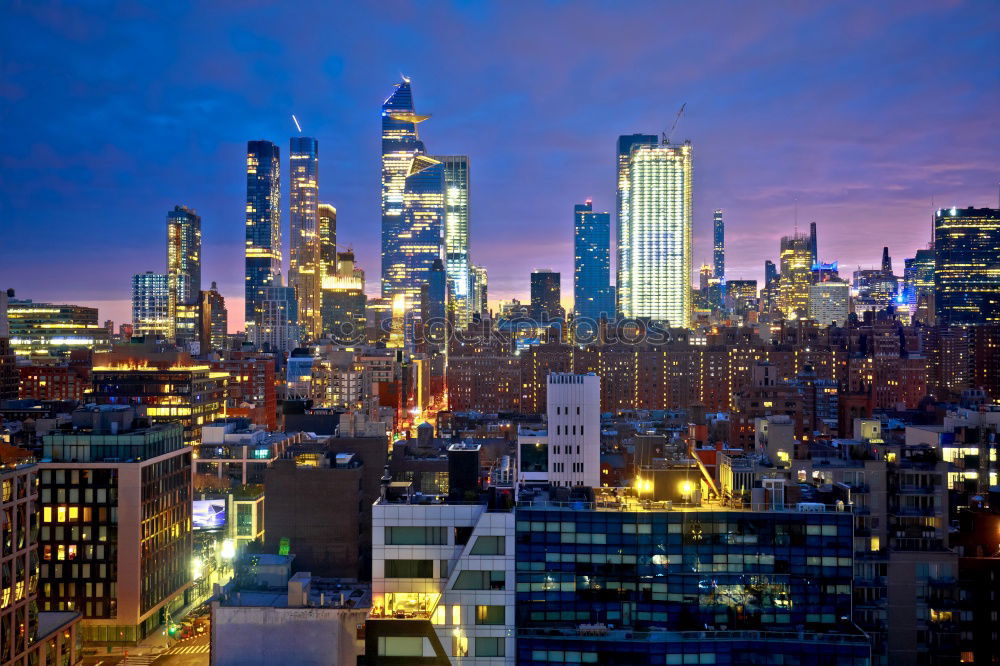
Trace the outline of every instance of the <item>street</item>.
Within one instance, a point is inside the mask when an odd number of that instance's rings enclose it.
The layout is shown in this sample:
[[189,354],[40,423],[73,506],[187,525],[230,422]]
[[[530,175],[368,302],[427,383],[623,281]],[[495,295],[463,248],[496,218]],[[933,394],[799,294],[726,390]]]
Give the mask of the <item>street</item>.
[[130,654],[127,659],[121,654],[102,656],[90,656],[83,659],[82,666],[147,666],[151,664],[158,666],[206,666],[209,662],[209,636],[205,634],[195,638],[179,641],[166,651],[158,655],[149,654],[143,655]]

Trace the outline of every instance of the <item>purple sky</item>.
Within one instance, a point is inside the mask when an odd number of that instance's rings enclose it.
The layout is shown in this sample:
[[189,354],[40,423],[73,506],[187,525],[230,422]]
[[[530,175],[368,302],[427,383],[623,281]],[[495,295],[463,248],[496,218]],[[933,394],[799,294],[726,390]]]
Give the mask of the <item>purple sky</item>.
[[[320,142],[320,199],[338,206],[340,243],[354,246],[373,293],[379,277],[379,107],[401,72],[412,77],[417,110],[434,116],[420,128],[430,153],[469,155],[472,163],[472,258],[489,269],[491,300],[527,295],[529,271],[542,266],[562,271],[564,296],[572,290],[572,206],[590,197],[598,209],[613,210],[615,139],[621,133],[664,131],[684,101],[688,106],[674,136],[694,142],[695,266],[710,259],[712,210],[726,210],[728,277],[761,278],[763,260],[776,257],[779,236],[793,232],[796,203],[800,230],[818,221],[820,257],[847,267],[878,265],[882,245],[888,245],[896,266],[929,240],[931,206],[996,206],[1000,163],[1000,12],[989,2],[813,3],[723,2],[626,2],[379,3],[368,10],[345,3],[152,3],[142,8],[92,2],[86,7],[26,1],[9,3],[0,26],[0,124],[0,287],[12,286],[23,299],[98,304],[104,317],[127,321],[130,275],[164,268],[165,213],[177,202],[195,207],[204,219],[204,288],[215,279],[227,298],[233,329],[241,327],[246,139],[266,138],[280,144],[285,171],[292,112]],[[282,213],[287,236],[287,196]]]

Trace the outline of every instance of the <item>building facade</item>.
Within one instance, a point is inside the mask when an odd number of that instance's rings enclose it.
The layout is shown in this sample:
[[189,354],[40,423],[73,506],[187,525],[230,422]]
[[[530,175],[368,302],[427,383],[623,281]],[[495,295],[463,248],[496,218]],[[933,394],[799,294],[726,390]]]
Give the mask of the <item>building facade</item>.
[[594,213],[591,200],[587,200],[584,204],[574,206],[574,315],[577,320],[583,318],[597,323],[602,319],[614,320],[614,295],[610,283],[610,213]]
[[295,290],[298,307],[298,321],[302,336],[308,340],[316,340],[321,332],[320,310],[321,306],[322,252],[318,221],[318,141],[314,138],[293,136],[290,140],[290,253],[289,286]]
[[247,185],[246,210],[245,287],[245,323],[248,337],[252,337],[252,329],[260,319],[267,288],[279,284],[282,267],[282,252],[280,214],[280,152],[278,147],[269,141],[248,141],[246,165]]
[[616,241],[617,259],[616,266],[616,297],[618,311],[622,313],[629,309],[630,279],[628,268],[631,264],[629,234],[631,228],[629,223],[630,189],[631,185],[630,172],[632,148],[638,145],[656,146],[660,139],[655,135],[634,134],[620,136],[617,141],[616,162],[617,183],[616,230],[617,228]]
[[1000,323],[1000,209],[978,208],[962,208],[940,209],[935,217],[935,243],[934,300],[938,324],[976,324]]
[[133,335],[157,337],[171,339],[173,335],[173,324],[170,315],[170,295],[168,274],[148,272],[132,276],[132,317]]
[[461,328],[467,326],[471,318],[471,276],[469,223],[470,217],[470,195],[469,158],[465,156],[440,156],[436,158],[443,163],[445,186],[445,221],[444,226],[445,264],[448,278],[449,308],[454,317],[455,325]]
[[807,236],[796,235],[783,237],[780,244],[780,262],[779,309],[786,319],[796,319],[809,312],[809,288],[812,281],[810,240]]
[[330,203],[321,203],[317,205],[318,230],[320,249],[320,260],[321,264],[320,279],[336,274],[337,268],[337,209]]
[[167,261],[168,317],[173,327],[169,338],[186,340],[197,338],[197,327],[192,331],[178,330],[178,321],[183,318],[178,316],[178,306],[198,306],[201,292],[201,218],[191,209],[179,205],[167,214]]
[[529,316],[536,322],[543,324],[562,319],[564,314],[561,304],[561,298],[560,273],[547,269],[537,269],[532,271],[530,278],[530,290],[531,302]]
[[808,318],[815,321],[822,326],[838,325],[845,326],[849,315],[850,297],[850,286],[847,282],[833,281],[828,281],[809,285]]

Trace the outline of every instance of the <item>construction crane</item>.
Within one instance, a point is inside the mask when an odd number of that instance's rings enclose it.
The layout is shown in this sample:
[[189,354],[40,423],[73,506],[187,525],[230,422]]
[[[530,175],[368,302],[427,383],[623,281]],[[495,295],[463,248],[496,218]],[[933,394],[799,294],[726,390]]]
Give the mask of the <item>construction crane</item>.
[[680,108],[668,133],[662,133],[662,140],[664,145],[670,144],[674,131],[684,111],[686,106],[686,101]]

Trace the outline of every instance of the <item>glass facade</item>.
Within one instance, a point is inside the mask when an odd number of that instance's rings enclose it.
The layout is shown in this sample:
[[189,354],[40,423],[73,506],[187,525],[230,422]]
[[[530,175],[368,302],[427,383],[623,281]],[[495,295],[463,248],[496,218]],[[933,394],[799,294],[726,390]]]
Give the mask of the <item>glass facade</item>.
[[246,168],[247,178],[245,266],[245,319],[248,335],[259,320],[266,288],[279,283],[282,263],[282,253],[280,215],[280,149],[269,141],[248,141]]
[[321,243],[318,226],[318,141],[314,138],[293,136],[290,140],[290,253],[289,286],[295,290],[298,306],[298,321],[301,333],[309,340],[317,339],[321,333],[320,309],[321,305],[321,266],[322,262]]
[[794,319],[802,315],[807,315],[809,306],[809,288],[812,282],[812,263],[809,237],[796,235],[783,237],[780,244],[780,260],[779,307],[785,318]]
[[594,213],[592,203],[589,199],[586,203],[576,205],[574,209],[574,310],[576,319],[584,318],[597,322],[603,317],[610,320],[614,318],[614,298],[610,283],[610,213]]
[[623,313],[630,309],[630,244],[629,240],[630,170],[632,148],[638,145],[656,146],[659,138],[655,135],[634,134],[620,136],[617,142],[617,157],[616,161],[617,173],[617,270],[616,283],[618,311]]
[[725,228],[722,210],[715,210],[713,218],[713,276],[721,281],[725,281]]
[[132,315],[133,335],[169,338],[174,334],[170,312],[170,295],[168,275],[150,272],[132,275]]
[[176,206],[167,215],[167,255],[168,307],[169,319],[175,328],[171,333],[172,337],[177,338],[178,306],[198,306],[201,289],[201,219],[194,211],[184,206]]
[[564,313],[561,306],[561,274],[544,268],[531,272],[530,291],[531,302],[530,311],[530,317],[537,322],[549,322],[562,318]]
[[332,204],[320,203],[317,208],[319,244],[320,244],[321,279],[327,277],[336,275],[337,270],[337,253],[336,249],[337,231],[337,210]]
[[462,329],[468,324],[471,318],[469,240],[469,161],[467,156],[441,156],[436,158],[443,163],[445,186],[445,213],[444,236],[450,311],[454,314],[455,324]]
[[1000,209],[976,208],[953,208],[939,210],[935,218],[935,262],[934,283],[936,315],[939,323],[976,325],[1000,323]]

